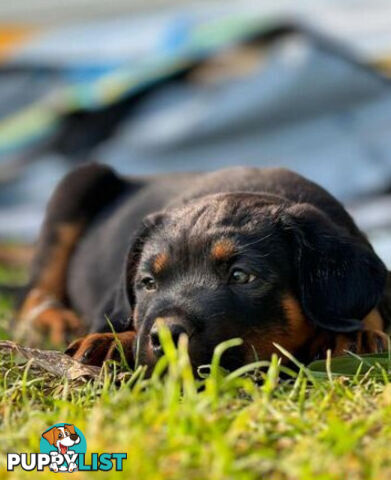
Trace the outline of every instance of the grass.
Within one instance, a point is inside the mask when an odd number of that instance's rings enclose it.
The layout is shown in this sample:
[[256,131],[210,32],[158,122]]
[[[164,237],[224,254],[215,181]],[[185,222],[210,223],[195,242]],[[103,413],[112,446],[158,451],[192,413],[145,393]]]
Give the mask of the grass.
[[[20,470],[5,472],[5,452],[38,452],[41,433],[55,422],[71,422],[82,430],[87,440],[88,452],[127,452],[128,457],[124,464],[124,472],[73,473],[71,478],[122,478],[139,480],[266,479],[342,480],[368,479],[379,480],[391,478],[391,386],[387,370],[382,368],[383,375],[331,376],[329,363],[323,379],[304,369],[288,380],[281,381],[279,360],[275,356],[263,375],[263,384],[255,383],[253,376],[239,376],[240,372],[228,374],[219,368],[218,361],[223,349],[229,347],[230,343],[218,347],[210,369],[209,376],[200,382],[194,379],[189,364],[184,341],[175,351],[168,335],[162,331],[166,355],[159,363],[151,379],[144,379],[142,367],[133,373],[126,373],[120,381],[115,365],[107,365],[102,371],[101,378],[93,381],[68,381],[52,377],[15,357],[4,355],[0,358],[0,478],[24,478],[32,474]],[[10,304],[3,299],[0,303],[0,331],[9,336]],[[42,472],[39,478],[53,478],[54,473]],[[169,373],[163,377],[161,372],[167,368]]]

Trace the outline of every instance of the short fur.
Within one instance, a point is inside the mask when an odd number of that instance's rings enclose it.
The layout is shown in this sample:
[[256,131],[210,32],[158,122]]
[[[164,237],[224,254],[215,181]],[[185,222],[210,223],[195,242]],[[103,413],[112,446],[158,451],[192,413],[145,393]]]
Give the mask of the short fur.
[[[370,344],[369,350],[384,348],[387,339],[381,332],[366,328],[365,317],[382,314],[384,330],[388,323],[386,286],[387,270],[341,204],[321,187],[290,171],[283,169],[236,168],[201,174],[174,174],[143,178],[122,178],[107,167],[91,164],[70,173],[59,186],[50,203],[41,235],[30,287],[57,304],[58,318],[65,318],[63,312],[73,309],[91,332],[109,332],[108,316],[117,332],[122,332],[129,361],[133,362],[136,349],[141,362],[152,366],[160,354],[150,338],[157,318],[164,318],[173,330],[186,332],[189,338],[189,352],[194,367],[209,362],[214,348],[221,341],[234,337],[244,338],[243,345],[227,353],[222,361],[229,369],[258,358],[268,358],[276,349],[275,342],[289,349],[303,362],[323,355],[330,349]],[[69,349],[70,354],[87,363],[100,364],[114,348],[111,333],[78,339]],[[235,281],[232,272],[238,269],[244,270],[249,281],[244,283]],[[375,343],[362,341],[368,330],[379,340]],[[65,320],[62,334],[73,334]],[[34,318],[33,324],[39,324],[39,318]]]

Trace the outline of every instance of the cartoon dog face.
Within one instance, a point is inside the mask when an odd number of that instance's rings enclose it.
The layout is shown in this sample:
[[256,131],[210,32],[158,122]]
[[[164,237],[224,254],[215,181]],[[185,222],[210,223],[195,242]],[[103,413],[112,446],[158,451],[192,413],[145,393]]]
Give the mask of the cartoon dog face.
[[43,438],[44,438],[52,445],[56,447],[59,453],[64,454],[68,452],[68,448],[80,442],[80,436],[76,433],[74,425],[65,423],[63,427],[54,427],[47,431],[42,434]]

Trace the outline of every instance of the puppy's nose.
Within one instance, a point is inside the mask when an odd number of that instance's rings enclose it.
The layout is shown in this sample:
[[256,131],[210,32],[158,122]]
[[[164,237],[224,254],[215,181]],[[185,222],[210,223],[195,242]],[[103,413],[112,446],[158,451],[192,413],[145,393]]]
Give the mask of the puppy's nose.
[[70,436],[71,440],[76,441],[78,439],[78,435],[76,434],[71,434]]
[[[179,340],[181,334],[186,334],[187,332],[184,326],[179,323],[163,322],[169,330],[173,341],[175,346],[179,345],[178,344]],[[163,353],[158,332],[158,326],[156,322],[152,328],[150,334],[151,341],[152,347],[155,353],[159,355]]]

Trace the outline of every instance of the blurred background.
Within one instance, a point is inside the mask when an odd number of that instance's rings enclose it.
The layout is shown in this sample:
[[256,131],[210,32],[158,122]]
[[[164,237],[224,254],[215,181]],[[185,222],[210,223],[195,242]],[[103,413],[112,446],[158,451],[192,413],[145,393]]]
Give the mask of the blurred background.
[[293,169],[319,183],[344,202],[362,229],[368,233],[381,256],[391,268],[391,2],[384,0],[345,0],[206,2],[163,0],[15,0],[0,3],[0,242],[32,242],[36,237],[47,201],[55,185],[68,170],[84,162],[97,161],[111,165],[124,174],[140,174],[184,170],[211,170],[234,165],[283,166]]

